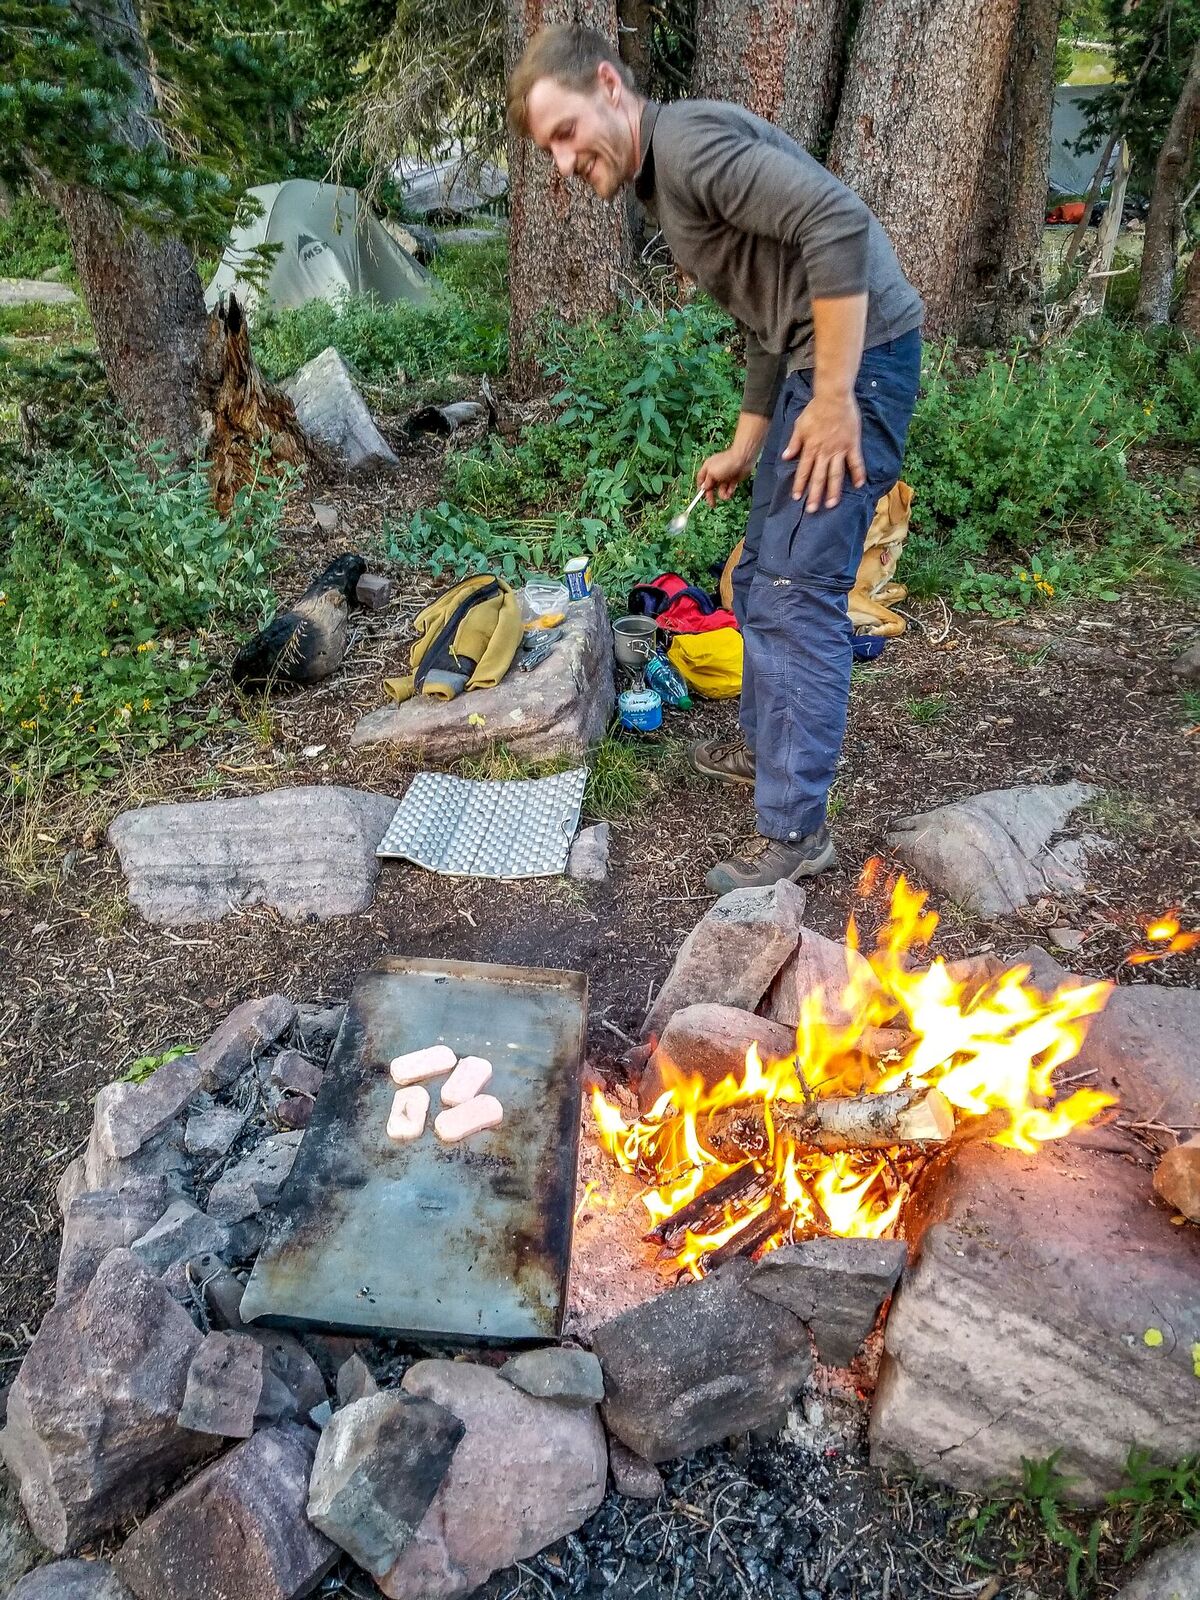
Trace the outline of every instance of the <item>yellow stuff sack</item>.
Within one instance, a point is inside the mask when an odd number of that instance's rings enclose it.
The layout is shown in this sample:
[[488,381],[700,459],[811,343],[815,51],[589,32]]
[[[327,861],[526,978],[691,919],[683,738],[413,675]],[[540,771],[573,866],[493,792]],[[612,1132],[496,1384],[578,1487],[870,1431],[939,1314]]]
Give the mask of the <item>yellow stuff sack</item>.
[[711,699],[731,698],[740,694],[743,674],[743,642],[740,632],[731,626],[701,633],[676,635],[668,650],[668,659],[687,686],[699,696]]

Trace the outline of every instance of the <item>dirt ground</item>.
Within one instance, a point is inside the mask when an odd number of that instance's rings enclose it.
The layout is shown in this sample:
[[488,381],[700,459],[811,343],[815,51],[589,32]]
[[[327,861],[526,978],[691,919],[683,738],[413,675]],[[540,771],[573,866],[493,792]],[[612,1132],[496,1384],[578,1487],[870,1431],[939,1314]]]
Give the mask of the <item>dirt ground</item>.
[[[276,702],[268,712],[227,702],[236,721],[200,750],[139,763],[113,791],[93,798],[33,796],[8,824],[9,884],[0,903],[0,1162],[0,1385],[13,1374],[52,1298],[60,1225],[53,1189],[63,1168],[85,1143],[93,1092],[141,1055],[201,1039],[236,1002],[279,989],[298,1000],[344,999],[363,968],[393,952],[582,969],[590,983],[589,1061],[599,1075],[621,1075],[621,1057],[682,938],[710,903],[703,873],[754,825],[748,794],[690,782],[681,757],[686,739],[733,729],[730,703],[671,717],[663,740],[639,747],[648,793],[632,812],[612,817],[611,879],[602,885],[549,880],[505,884],[444,879],[395,862],[383,865],[374,907],[356,918],[291,926],[264,909],[232,913],[222,923],[174,933],[149,927],[130,911],[103,829],[116,810],[148,800],[245,793],[280,784],[341,782],[401,794],[408,771],[391,757],[348,749],[354,718],[381,701],[380,679],[405,658],[408,622],[436,586],[428,576],[393,568],[399,599],[386,613],[357,615],[349,656],[329,684]],[[1086,935],[1074,968],[1128,982],[1198,984],[1200,952],[1136,969],[1122,963],[1149,915],[1177,906],[1186,925],[1200,924],[1200,738],[1168,669],[1195,631],[1195,618],[1165,596],[1136,592],[1119,601],[1030,615],[1017,626],[950,615],[940,603],[912,607],[915,625],[875,663],[855,668],[850,727],[832,806],[841,865],[810,888],[807,920],[824,934],[839,935],[854,910],[868,935],[885,902],[859,902],[855,886],[865,861],[883,851],[892,819],[994,786],[1079,779],[1102,787],[1089,823],[1106,842],[1091,853],[1087,890],[1073,901],[1042,901],[1002,923],[983,923],[944,903],[935,948],[953,957],[991,948],[1006,956],[1066,925]],[[380,561],[382,528],[435,496],[441,445],[425,445],[394,484],[317,490],[297,504],[277,590],[290,598],[325,558],[353,547]],[[681,1568],[672,1586],[611,1581],[619,1594],[854,1596],[979,1593],[954,1582],[887,1586],[795,1578],[768,1588],[744,1570],[722,1587],[707,1587]],[[591,1551],[587,1576],[494,1589],[494,1593],[588,1593],[607,1556]],[[339,505],[342,526],[330,537],[313,532],[306,503],[313,496]]]

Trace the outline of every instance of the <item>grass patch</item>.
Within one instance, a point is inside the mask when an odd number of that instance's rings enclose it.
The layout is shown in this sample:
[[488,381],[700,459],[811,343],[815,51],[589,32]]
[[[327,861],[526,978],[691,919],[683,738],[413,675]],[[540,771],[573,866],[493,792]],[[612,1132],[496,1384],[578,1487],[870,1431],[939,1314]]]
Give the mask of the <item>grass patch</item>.
[[919,725],[929,725],[943,717],[949,709],[950,703],[947,695],[909,696],[902,703],[910,718]]
[[1157,807],[1136,796],[1114,789],[1106,789],[1081,810],[1082,821],[1104,834],[1146,837],[1159,829],[1162,819]]
[[1153,1466],[1145,1452],[1130,1451],[1120,1486],[1105,1496],[1105,1509],[1099,1513],[1072,1504],[1067,1497],[1075,1480],[1058,1468],[1059,1451],[1042,1461],[1023,1460],[1022,1486],[1015,1496],[987,1501],[957,1529],[966,1558],[990,1572],[995,1559],[975,1554],[983,1535],[1003,1530],[1009,1545],[1001,1570],[1063,1571],[1068,1593],[1076,1600],[1091,1596],[1100,1571],[1120,1582],[1120,1569],[1130,1566],[1152,1548],[1184,1537],[1200,1525],[1200,1457],[1189,1457],[1173,1466]]
[[73,272],[73,259],[66,230],[56,210],[29,193],[19,193],[0,218],[0,277],[38,278],[51,269],[60,268],[65,272]]
[[1190,689],[1180,691],[1179,702],[1183,720],[1190,725],[1200,724],[1200,690]]
[[[672,745],[639,745],[609,735],[589,750],[586,758],[587,776],[582,813],[588,820],[615,820],[633,813],[649,799],[661,780],[663,765],[674,757]],[[551,776],[579,765],[577,758],[565,757],[529,762],[503,744],[495,744],[456,763],[458,772],[466,778],[495,781],[513,781]]]
[[30,302],[18,305],[0,306],[0,338],[15,340],[35,340],[61,345],[91,342],[92,326],[84,302],[80,299],[72,303],[43,304]]
[[259,312],[252,335],[256,356],[267,377],[279,381],[332,344],[366,382],[380,384],[440,378],[450,374],[499,374],[507,362],[507,296],[504,286],[506,255],[501,246],[485,245],[448,250],[437,258],[434,269],[442,280],[430,303],[422,308],[400,302],[385,307],[368,297],[348,297],[335,304],[317,300],[296,309]]
[[1072,46],[1072,66],[1066,82],[1070,86],[1107,84],[1113,82],[1113,60],[1111,52]]

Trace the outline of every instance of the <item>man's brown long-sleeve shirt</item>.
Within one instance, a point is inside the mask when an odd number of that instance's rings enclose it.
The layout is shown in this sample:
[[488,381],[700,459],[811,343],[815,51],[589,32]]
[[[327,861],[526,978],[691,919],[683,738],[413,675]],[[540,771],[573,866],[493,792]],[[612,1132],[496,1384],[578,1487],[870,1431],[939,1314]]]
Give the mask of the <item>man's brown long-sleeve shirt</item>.
[[746,329],[747,365],[743,410],[769,417],[785,360],[789,370],[812,367],[814,346],[811,300],[868,294],[865,348],[887,342],[922,325],[924,304],[903,273],[885,232],[861,199],[783,132],[738,105],[708,101],[682,101],[663,106],[647,101],[641,119],[642,163],[635,181],[635,192],[654,214],[676,261]]

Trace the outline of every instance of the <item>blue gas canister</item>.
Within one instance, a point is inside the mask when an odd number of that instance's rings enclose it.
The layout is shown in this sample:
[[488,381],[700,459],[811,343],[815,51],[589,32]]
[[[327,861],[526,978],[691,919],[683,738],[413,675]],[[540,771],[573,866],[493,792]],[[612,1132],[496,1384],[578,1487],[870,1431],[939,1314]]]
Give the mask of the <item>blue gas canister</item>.
[[652,689],[625,690],[618,698],[618,712],[622,726],[631,731],[640,732],[649,732],[659,729],[662,724],[662,702],[659,695]]

